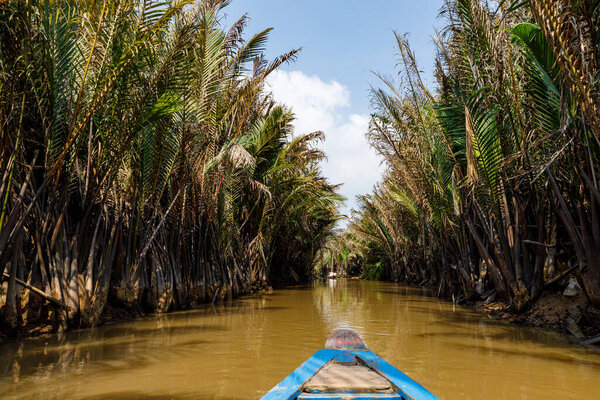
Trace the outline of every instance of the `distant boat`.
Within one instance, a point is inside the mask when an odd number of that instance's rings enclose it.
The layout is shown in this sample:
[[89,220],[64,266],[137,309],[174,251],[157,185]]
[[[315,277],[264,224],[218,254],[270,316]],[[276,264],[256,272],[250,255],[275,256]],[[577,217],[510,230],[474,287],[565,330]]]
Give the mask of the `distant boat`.
[[324,349],[318,351],[291,374],[264,396],[261,400],[299,400],[304,399],[319,400],[346,399],[350,400],[383,399],[408,400],[440,400],[422,386],[369,350],[357,334],[350,330],[337,330],[327,339]]
[[328,274],[328,278],[331,279],[336,279],[337,277],[337,273],[333,272],[331,272]]

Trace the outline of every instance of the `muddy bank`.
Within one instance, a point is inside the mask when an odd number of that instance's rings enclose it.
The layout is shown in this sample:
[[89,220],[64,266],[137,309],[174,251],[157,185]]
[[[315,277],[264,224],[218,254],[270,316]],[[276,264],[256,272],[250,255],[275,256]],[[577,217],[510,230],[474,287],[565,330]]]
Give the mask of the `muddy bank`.
[[501,302],[491,302],[479,301],[465,304],[480,312],[511,324],[549,329],[562,333],[574,336],[578,341],[600,336],[600,310],[590,305],[588,300],[582,293],[572,297],[566,297],[559,291],[544,293],[531,307],[521,314],[514,313],[509,306]]
[[[95,327],[122,323],[140,318],[156,315],[194,309],[194,306],[182,307],[174,307],[166,311],[158,312],[145,310],[141,305],[137,307],[128,307],[110,295],[108,300],[101,315],[98,323]],[[60,326],[50,320],[46,320],[35,323],[28,323],[21,325],[17,331],[12,335],[2,331],[2,320],[0,319],[0,344],[10,341],[55,334],[60,331]],[[218,297],[214,299],[213,304],[217,304],[253,295],[272,293],[273,289],[270,285],[255,285],[250,288],[248,292],[238,294],[234,296],[224,297]],[[72,327],[67,331],[74,331],[90,328],[83,327]],[[206,305],[211,303],[210,299],[203,302],[198,302],[196,306]]]

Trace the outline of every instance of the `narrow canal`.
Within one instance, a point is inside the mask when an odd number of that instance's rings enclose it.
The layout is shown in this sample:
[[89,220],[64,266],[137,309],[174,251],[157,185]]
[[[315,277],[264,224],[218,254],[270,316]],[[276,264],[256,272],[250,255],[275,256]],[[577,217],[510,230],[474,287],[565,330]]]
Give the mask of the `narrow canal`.
[[339,327],[353,328],[361,335],[371,349],[421,383],[442,399],[507,400],[600,399],[600,354],[572,344],[563,336],[537,330],[504,326],[472,312],[428,296],[425,291],[386,283],[339,280],[298,288],[276,291],[272,294],[245,298],[228,304],[150,318],[88,330],[6,344],[0,347],[0,399],[257,399],[322,346],[329,333]]

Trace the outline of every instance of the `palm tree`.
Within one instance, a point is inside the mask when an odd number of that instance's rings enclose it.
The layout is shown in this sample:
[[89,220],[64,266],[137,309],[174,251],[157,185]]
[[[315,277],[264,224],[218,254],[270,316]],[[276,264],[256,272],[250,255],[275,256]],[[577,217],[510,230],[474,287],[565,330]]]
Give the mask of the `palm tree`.
[[374,110],[369,137],[375,149],[387,160],[388,174],[372,195],[363,198],[346,235],[354,241],[354,251],[363,261],[368,275],[373,268],[390,269],[383,276],[418,283],[435,283],[439,293],[460,298],[496,294],[521,312],[541,295],[547,282],[574,273],[592,304],[599,305],[600,268],[599,264],[600,227],[597,215],[600,206],[596,178],[598,171],[598,81],[591,78],[598,75],[598,4],[542,1],[502,3],[496,6],[475,0],[448,1],[442,12],[448,23],[438,36],[439,55],[437,61],[438,91],[434,96],[422,82],[414,56],[403,36],[396,35],[403,67],[399,89],[390,80],[382,79],[384,89],[373,89]]
[[222,10],[229,2],[216,0],[151,2],[132,0],[89,2],[74,0],[7,1],[0,4],[0,163],[2,170],[0,225],[0,276],[8,276],[8,291],[2,314],[13,332],[22,324],[50,321],[59,329],[100,324],[108,300],[133,312],[166,311],[240,294],[273,281],[308,278],[316,252],[331,232],[339,200],[335,188],[322,177],[318,164],[323,155],[314,146],[320,135],[292,136],[292,113],[275,104],[265,89],[264,80],[282,64],[294,60],[300,50],[294,50],[268,63],[263,55],[270,28],[245,40],[243,32],[249,18],[245,15],[225,31],[222,26]]

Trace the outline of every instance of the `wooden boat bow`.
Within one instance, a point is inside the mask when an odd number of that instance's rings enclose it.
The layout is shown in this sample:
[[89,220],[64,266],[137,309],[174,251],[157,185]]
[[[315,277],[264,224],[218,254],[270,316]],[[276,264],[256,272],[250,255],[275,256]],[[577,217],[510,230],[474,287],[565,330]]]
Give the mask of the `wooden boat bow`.
[[263,400],[304,399],[320,400],[329,399],[385,399],[408,400],[440,400],[422,386],[369,350],[359,336],[351,330],[344,329],[333,332],[326,341],[325,348],[317,352],[262,398]]

